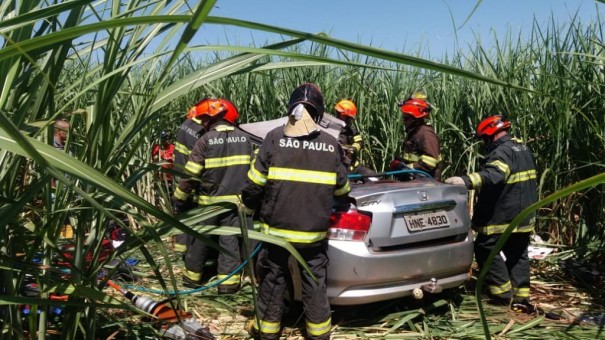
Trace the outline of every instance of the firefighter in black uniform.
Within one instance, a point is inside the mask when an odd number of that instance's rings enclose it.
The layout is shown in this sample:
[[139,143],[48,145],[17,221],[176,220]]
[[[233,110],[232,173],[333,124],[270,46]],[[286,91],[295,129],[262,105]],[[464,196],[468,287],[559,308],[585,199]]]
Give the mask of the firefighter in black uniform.
[[[185,121],[178,128],[175,146],[175,150],[174,169],[181,173],[185,173],[185,167],[192,149],[199,138],[203,135],[205,131],[201,121],[198,116],[197,109],[204,102],[210,98],[204,98],[189,110]],[[177,234],[174,238],[174,250],[180,253],[186,253],[187,245],[191,240],[187,234]],[[181,209],[183,211],[193,208],[197,205],[196,198],[190,197],[188,201]]]
[[435,132],[434,128],[424,121],[429,118],[432,107],[426,100],[426,95],[422,93],[416,92],[411,97],[400,103],[402,115],[406,133],[406,137],[403,146],[403,157],[396,157],[391,163],[390,170],[399,170],[409,168],[423,171],[432,176],[435,180],[439,181],[441,176],[440,151],[440,146],[439,139]]
[[[533,157],[530,151],[522,141],[511,137],[507,132],[510,128],[510,122],[500,115],[488,117],[481,121],[476,130],[476,135],[486,143],[485,165],[482,170],[459,177],[451,177],[444,181],[449,184],[465,185],[469,189],[478,190],[478,198],[474,208],[474,214],[472,218],[472,228],[478,233],[475,242],[475,258],[481,268],[500,237],[514,217],[527,207],[537,201],[537,177]],[[511,309],[532,314],[537,310],[530,304],[530,271],[528,255],[528,247],[535,220],[535,212],[521,223],[513,232],[502,249],[505,259],[500,256],[496,256],[486,277],[487,286],[492,302],[509,304],[512,298]]]
[[[327,296],[326,275],[328,261],[326,239],[331,211],[336,199],[348,207],[348,194],[350,187],[345,167],[342,163],[342,152],[336,139],[318,128],[324,112],[323,94],[315,84],[305,83],[296,88],[291,94],[288,106],[288,123],[283,127],[278,127],[268,133],[261,146],[255,161],[248,174],[248,182],[242,194],[243,204],[252,211],[259,209],[261,230],[267,234],[282,237],[296,247],[317,279],[317,282],[305,271],[301,269],[303,280],[303,301],[306,318],[307,339],[329,339],[331,330],[331,311]],[[248,332],[255,338],[278,339],[281,332],[281,319],[284,308],[283,295],[286,285],[286,275],[288,275],[288,251],[272,244],[265,244],[266,255],[261,261],[262,271],[257,304],[259,313],[248,325]]]
[[[252,143],[244,132],[234,127],[237,118],[227,114],[229,109],[224,100],[217,100],[206,101],[199,107],[201,120],[207,132],[197,141],[191,153],[185,169],[188,174],[200,177],[204,184],[199,186],[200,181],[189,179],[181,179],[174,195],[175,201],[184,203],[191,194],[198,190],[198,205],[203,206],[225,201],[241,202],[239,196],[246,182],[247,173],[250,167],[252,151]],[[218,260],[218,280],[229,278],[218,285],[219,294],[235,293],[239,290],[241,276],[237,274],[227,278],[241,263],[238,236],[219,236],[219,245],[230,253],[220,252]],[[186,269],[184,279],[185,285],[192,286],[201,285],[202,269],[208,254],[208,248],[204,242],[194,238],[187,248],[185,259]],[[219,226],[230,226],[239,227],[240,223],[237,211],[235,210],[205,221],[209,224]],[[230,254],[237,255],[233,258]]]
[[346,124],[341,129],[338,140],[342,147],[344,152],[343,162],[349,173],[369,176],[376,173],[360,163],[360,152],[364,145],[364,141],[362,137],[354,123],[358,112],[357,107],[351,99],[342,99],[335,105],[334,109],[337,113],[337,117]]

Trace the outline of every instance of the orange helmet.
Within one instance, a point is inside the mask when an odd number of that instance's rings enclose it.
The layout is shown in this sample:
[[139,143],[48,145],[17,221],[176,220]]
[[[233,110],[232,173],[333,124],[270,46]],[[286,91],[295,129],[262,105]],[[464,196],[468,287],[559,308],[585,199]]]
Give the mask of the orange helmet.
[[232,124],[235,124],[239,117],[239,113],[237,109],[234,104],[230,101],[226,99],[222,98],[220,98],[221,103],[225,106],[226,110],[226,115],[225,113],[224,119]]
[[334,109],[341,114],[348,117],[355,118],[355,117],[357,113],[357,108],[355,104],[350,100],[346,99],[340,101],[335,105]]
[[504,131],[510,129],[511,125],[509,121],[505,117],[501,115],[494,115],[483,119],[479,124],[476,130],[476,137],[480,138],[491,137],[495,135],[499,132]]
[[191,116],[194,118],[200,118],[204,116],[215,117],[227,110],[226,106],[218,99],[209,98],[205,98],[199,102],[192,108],[190,110],[187,117]]
[[427,101],[421,98],[416,98],[412,97],[400,103],[401,108],[401,112],[405,115],[409,115],[417,119],[422,118],[428,118],[431,111],[432,107]]

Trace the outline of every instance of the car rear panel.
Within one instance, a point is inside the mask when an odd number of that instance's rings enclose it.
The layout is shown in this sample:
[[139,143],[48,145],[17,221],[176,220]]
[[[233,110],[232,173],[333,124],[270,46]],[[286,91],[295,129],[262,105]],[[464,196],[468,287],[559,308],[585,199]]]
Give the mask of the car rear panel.
[[384,181],[366,183],[354,186],[351,195],[355,200],[358,211],[372,215],[372,223],[364,242],[340,241],[330,240],[329,254],[330,262],[328,281],[328,294],[333,304],[345,305],[374,302],[409,295],[413,289],[429,283],[434,277],[442,288],[450,288],[459,285],[467,279],[473,256],[472,237],[467,209],[467,192],[464,187],[447,185],[428,179],[408,182]]

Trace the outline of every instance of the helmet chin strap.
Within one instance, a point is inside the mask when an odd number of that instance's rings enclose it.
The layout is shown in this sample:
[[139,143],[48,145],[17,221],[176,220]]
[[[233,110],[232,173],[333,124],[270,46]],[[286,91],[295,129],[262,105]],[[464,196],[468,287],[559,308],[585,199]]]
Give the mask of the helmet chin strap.
[[314,120],[306,109],[303,104],[298,104],[291,112],[291,113],[288,117],[288,121],[284,127],[284,134],[289,137],[296,137],[307,136],[319,130]]

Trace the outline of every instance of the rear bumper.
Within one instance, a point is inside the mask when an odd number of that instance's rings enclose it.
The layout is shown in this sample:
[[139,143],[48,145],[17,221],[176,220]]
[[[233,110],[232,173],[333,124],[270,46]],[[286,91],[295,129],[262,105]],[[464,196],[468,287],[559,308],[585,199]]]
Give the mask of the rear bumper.
[[338,305],[348,305],[369,303],[407,296],[411,295],[413,290],[431,282],[432,277],[437,279],[437,284],[445,289],[459,286],[469,279],[469,271],[473,257],[473,245],[472,236],[470,233],[464,241],[443,245],[400,250],[385,252],[377,252],[371,253],[363,242],[336,241],[330,240],[328,254],[330,263],[328,270],[328,294],[331,304]]

